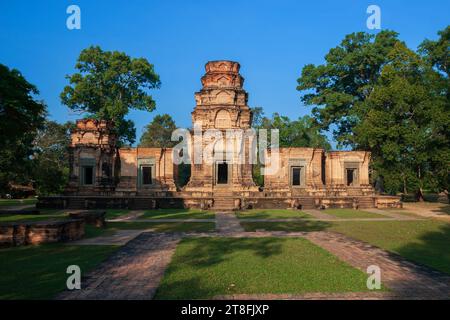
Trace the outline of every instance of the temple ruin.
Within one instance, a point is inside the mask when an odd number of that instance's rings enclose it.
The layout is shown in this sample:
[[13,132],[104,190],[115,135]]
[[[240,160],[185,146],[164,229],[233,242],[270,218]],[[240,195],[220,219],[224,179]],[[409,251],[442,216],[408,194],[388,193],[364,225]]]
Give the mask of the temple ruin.
[[[252,177],[253,164],[232,162],[235,156],[220,140],[212,146],[212,162],[199,164],[191,161],[191,176],[186,186],[180,186],[177,180],[178,166],[173,162],[174,152],[173,148],[117,148],[117,139],[112,130],[113,123],[102,120],[84,119],[76,121],[76,128],[72,133],[72,140],[70,148],[70,181],[63,195],[39,198],[38,207],[85,208],[118,208],[143,209],[179,207],[224,210],[235,210],[251,208],[321,208],[336,207],[347,208],[392,207],[400,205],[399,199],[395,197],[376,195],[370,183],[369,174],[370,153],[365,151],[326,151],[319,148],[299,147],[279,148],[279,169],[264,176],[264,185],[260,187],[255,184]],[[240,63],[229,61],[210,61],[205,65],[206,73],[201,79],[202,87],[195,95],[196,105],[192,113],[193,124],[200,123],[202,134],[211,129],[222,131],[233,129],[249,130],[252,123],[252,111],[247,104],[248,94],[243,88],[244,78],[239,74]],[[250,141],[246,141],[242,157],[248,160],[251,156]],[[270,158],[272,151],[267,149],[264,154]]]

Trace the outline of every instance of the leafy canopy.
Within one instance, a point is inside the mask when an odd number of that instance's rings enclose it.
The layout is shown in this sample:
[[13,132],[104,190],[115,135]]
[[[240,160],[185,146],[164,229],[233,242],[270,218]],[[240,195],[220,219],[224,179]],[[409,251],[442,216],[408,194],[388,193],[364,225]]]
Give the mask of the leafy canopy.
[[173,147],[177,142],[171,140],[171,136],[173,131],[177,128],[175,123],[171,116],[167,114],[157,115],[153,118],[152,122],[145,127],[145,131],[141,137],[139,147],[157,147],[162,148],[169,147]]
[[17,69],[9,69],[7,66],[0,64],[0,170],[0,192],[3,193],[7,192],[9,182],[23,183],[27,183],[31,168],[29,160],[34,151],[33,145],[33,141],[38,131],[43,125],[46,113],[46,107],[44,103],[35,100],[34,96],[39,93],[36,87],[28,82]]
[[155,110],[155,102],[149,93],[149,89],[156,89],[160,87],[159,75],[155,73],[153,65],[143,58],[132,58],[124,53],[116,51],[103,51],[99,46],[91,46],[81,52],[75,67],[79,71],[67,77],[71,85],[66,86],[60,95],[62,103],[74,111],[85,113],[90,117],[114,121],[117,133],[122,142],[133,143],[136,135],[133,121],[124,119],[131,109],[151,111]]
[[308,106],[313,106],[312,112],[320,128],[328,131],[333,124],[333,136],[340,145],[350,145],[354,147],[359,147],[353,135],[353,129],[363,116],[358,111],[357,106],[369,96],[381,75],[381,70],[388,61],[388,54],[399,41],[395,32],[391,31],[382,31],[376,35],[368,34],[363,32],[353,33],[346,36],[339,46],[331,49],[325,57],[325,64],[316,66],[311,64],[305,66],[302,71],[301,76],[297,81],[298,85],[297,90],[302,91],[301,101]]

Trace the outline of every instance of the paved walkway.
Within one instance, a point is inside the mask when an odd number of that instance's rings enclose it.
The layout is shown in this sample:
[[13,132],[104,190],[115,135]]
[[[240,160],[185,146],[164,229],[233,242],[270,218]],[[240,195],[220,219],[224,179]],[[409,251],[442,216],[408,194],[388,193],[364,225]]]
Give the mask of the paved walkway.
[[82,290],[66,291],[60,294],[57,299],[109,300],[124,299],[142,300],[151,299],[154,295],[166,268],[171,259],[177,244],[180,239],[180,235],[170,234],[165,234],[143,233],[118,251],[105,261],[85,278],[82,280]]
[[74,241],[67,244],[74,245],[124,245],[141,234],[141,233],[146,232],[152,231],[152,229],[144,229],[140,230],[118,230],[114,232],[114,234],[107,236],[101,236],[92,238],[88,238]]
[[[184,237],[232,237],[236,238],[285,237],[302,237],[323,248],[354,267],[366,272],[367,266],[378,265],[382,272],[382,281],[391,291],[387,292],[351,293],[313,293],[301,295],[245,295],[219,296],[218,299],[379,299],[450,299],[450,276],[428,268],[414,264],[397,255],[337,233],[327,231],[307,232],[267,231],[245,232],[234,213],[216,212],[216,232],[161,233],[145,232],[147,230],[126,230],[120,231],[115,235],[82,240],[77,244],[126,244],[86,277],[82,283],[82,290],[61,293],[58,299],[151,299],[154,295],[166,268],[169,264],[177,244]],[[340,219],[335,217],[329,218],[320,211],[321,216],[315,216],[316,220],[334,221],[363,220],[369,219]],[[247,219],[243,221],[278,221],[309,220],[314,219]],[[175,219],[154,220],[148,219],[144,222],[180,222]],[[190,222],[212,222],[212,219],[186,219]],[[399,216],[371,220],[400,220]],[[401,215],[402,220],[410,218]],[[144,219],[131,220],[140,221]]]
[[216,228],[220,233],[224,234],[228,234],[238,232],[244,232],[244,230],[241,225],[240,226],[239,220],[234,213],[234,212],[229,213],[223,212],[216,212]]
[[335,255],[342,260],[359,269],[366,272],[368,266],[373,265],[379,266],[381,270],[382,282],[399,298],[424,299],[422,298],[437,299],[450,299],[450,276],[426,267],[417,265],[408,261],[400,256],[383,250],[363,242],[352,239],[342,234],[331,232],[310,232],[305,235],[305,238]]

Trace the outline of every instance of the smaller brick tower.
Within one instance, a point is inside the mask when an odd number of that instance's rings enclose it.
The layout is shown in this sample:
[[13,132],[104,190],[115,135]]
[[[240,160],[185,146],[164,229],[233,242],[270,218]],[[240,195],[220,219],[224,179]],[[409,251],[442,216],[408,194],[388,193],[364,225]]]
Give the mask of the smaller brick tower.
[[102,194],[106,195],[113,191],[115,186],[114,177],[114,163],[116,152],[116,144],[117,140],[116,136],[113,132],[113,122],[104,120],[83,119],[76,122],[76,128],[72,131],[71,138],[71,143],[69,152],[70,156],[70,174],[69,183],[66,189],[66,193],[74,194]]

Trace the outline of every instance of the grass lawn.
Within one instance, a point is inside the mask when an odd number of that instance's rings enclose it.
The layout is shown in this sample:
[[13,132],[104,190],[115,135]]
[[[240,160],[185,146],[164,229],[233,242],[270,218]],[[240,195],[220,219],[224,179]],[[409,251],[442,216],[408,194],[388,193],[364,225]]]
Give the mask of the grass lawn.
[[323,213],[339,218],[388,218],[385,216],[374,213],[364,211],[360,210],[348,209],[327,209],[323,211]]
[[26,199],[0,199],[0,207],[5,206],[16,206],[31,205],[36,203],[38,199],[34,198],[28,198]]
[[40,209],[40,214],[36,215],[24,215],[10,214],[6,215],[4,214],[0,215],[0,223],[3,222],[27,221],[34,221],[55,220],[67,218],[68,218],[67,214],[62,211],[58,209]]
[[326,251],[304,239],[298,238],[243,238],[239,239],[229,238],[190,238],[181,241],[167,270],[161,284],[156,293],[156,299],[207,299],[218,295],[271,293],[276,294],[286,293],[297,294],[309,292],[336,292],[367,291],[366,284],[367,275],[343,262]]
[[297,231],[301,232],[320,231],[327,229],[331,224],[325,221],[307,220],[299,220],[301,221],[277,222],[250,222],[240,221],[240,225],[244,228],[245,231],[250,232],[261,230],[272,231],[288,231],[293,232]]
[[432,267],[436,269],[450,274],[450,223],[442,222],[434,220],[422,220],[420,221],[362,221],[334,222],[331,229],[349,236],[372,244],[389,251],[397,253],[410,260]]
[[450,223],[433,220],[401,221],[335,221],[331,222],[315,221],[306,221],[284,222],[240,222],[246,231],[254,231],[262,229],[269,231],[315,231],[328,230],[342,233],[350,237],[364,241],[389,251],[397,253],[408,259],[431,267],[450,274]]
[[296,210],[274,209],[251,209],[253,210],[240,211],[236,212],[236,216],[241,219],[275,219],[296,218],[300,219],[305,218],[311,218],[311,215],[301,211]]
[[215,230],[215,222],[147,222],[108,222],[106,230],[117,229],[127,230],[152,229],[156,232],[206,232]]
[[156,209],[154,210],[149,210],[145,212],[143,216],[139,217],[139,219],[198,219],[214,219],[216,215],[212,212],[195,209]]
[[125,215],[130,211],[126,209],[107,209],[106,212],[105,218],[108,219],[113,219],[118,218],[121,216]]
[[82,275],[84,275],[118,248],[114,246],[72,246],[64,244],[47,244],[39,246],[28,246],[4,249],[0,249],[0,300],[11,299],[51,299],[58,293],[65,289],[67,276],[66,271],[67,267],[72,264],[80,266]]

